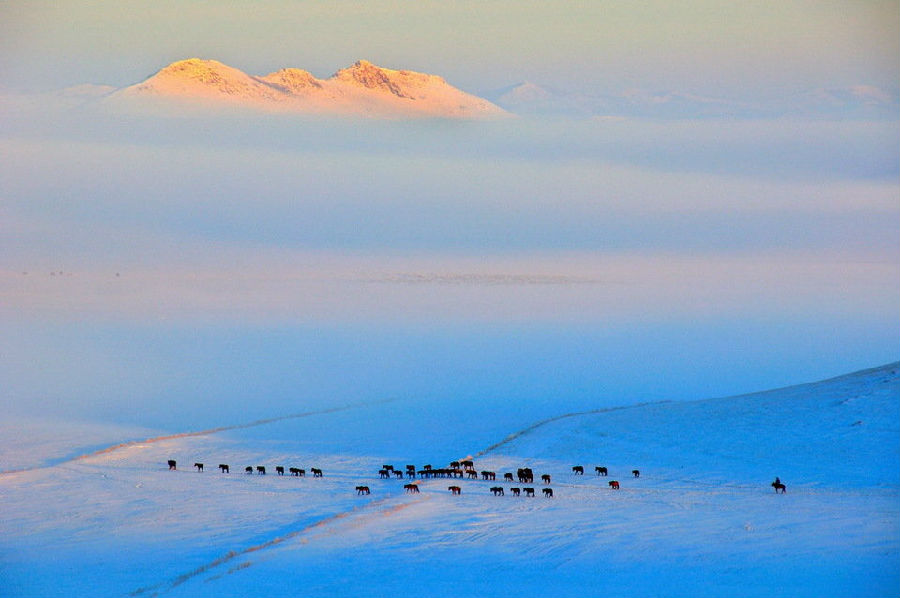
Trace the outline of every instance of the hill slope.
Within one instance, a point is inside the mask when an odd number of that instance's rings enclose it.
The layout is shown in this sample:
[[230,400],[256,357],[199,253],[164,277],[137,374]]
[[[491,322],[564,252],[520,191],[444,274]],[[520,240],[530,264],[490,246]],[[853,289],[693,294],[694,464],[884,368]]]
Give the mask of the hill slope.
[[[472,413],[428,422],[416,406],[400,402],[357,406],[188,436],[151,439],[48,467],[0,476],[4,513],[0,527],[6,582],[13,595],[65,595],[277,596],[301,586],[305,596],[394,595],[411,590],[429,596],[519,594],[644,596],[895,595],[900,587],[900,492],[896,466],[900,452],[900,363],[831,380],[739,397],[680,403],[658,403],[559,416],[510,433],[485,447],[461,444],[477,419],[500,414]],[[478,471],[513,472],[524,465],[551,476],[554,498],[541,498],[542,485],[459,479],[419,479],[419,494],[404,493],[405,480],[381,479],[377,473],[384,463],[443,466],[445,459],[473,455]],[[323,468],[323,478],[270,475],[276,465]],[[778,474],[788,485],[787,495],[776,495],[767,484]],[[268,465],[267,476],[241,474],[244,465]],[[535,487],[536,498],[512,497],[511,487]],[[594,465],[607,465],[610,477],[596,476]],[[217,463],[231,463],[230,475],[214,470]],[[207,471],[198,474],[189,465],[204,460]],[[354,487],[368,485],[372,494],[358,497]],[[168,458],[180,460],[177,472],[166,469]],[[450,496],[447,486],[460,484],[462,495]],[[584,465],[585,475],[573,475],[572,465]],[[613,478],[622,484],[618,492],[607,487]],[[504,497],[490,494],[494,486],[505,488]]]

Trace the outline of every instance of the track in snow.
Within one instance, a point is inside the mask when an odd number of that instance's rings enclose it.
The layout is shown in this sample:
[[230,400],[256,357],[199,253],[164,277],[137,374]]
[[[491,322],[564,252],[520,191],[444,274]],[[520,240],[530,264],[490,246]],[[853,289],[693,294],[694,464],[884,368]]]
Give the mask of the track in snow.
[[286,420],[303,418],[318,415],[322,415],[391,402],[397,399],[386,399],[378,401],[352,404],[332,408],[262,419],[246,423],[227,426],[222,426],[205,430],[180,433],[124,442],[91,452],[69,457],[52,459],[43,464],[15,469],[0,471],[0,475],[7,475],[45,469],[72,462],[107,454],[122,449],[138,445],[148,444],[175,439],[210,435],[222,432],[255,427]]

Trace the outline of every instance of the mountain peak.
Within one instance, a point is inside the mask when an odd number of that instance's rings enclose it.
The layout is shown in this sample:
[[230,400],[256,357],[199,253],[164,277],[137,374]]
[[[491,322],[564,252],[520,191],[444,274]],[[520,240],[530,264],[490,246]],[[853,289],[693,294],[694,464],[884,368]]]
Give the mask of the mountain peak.
[[[412,99],[412,97],[403,92],[400,82],[396,80],[399,75],[409,75],[410,71],[396,71],[382,68],[366,60],[359,60],[350,67],[337,71],[332,78],[340,81],[351,82],[364,88],[388,92],[400,98]],[[414,74],[423,75],[418,73]]]
[[297,68],[285,68],[263,76],[253,76],[217,61],[190,57],[170,64],[145,81],[118,91],[113,96],[127,102],[127,98],[144,98],[158,104],[162,100],[197,106],[226,106],[271,111],[317,114],[342,114],[397,118],[402,117],[479,118],[507,116],[506,111],[483,99],[466,93],[448,84],[439,76],[404,70],[394,70],[380,67],[366,60],[360,60],[349,67],[339,70],[330,79],[318,79],[308,72]]
[[259,79],[281,88],[287,92],[292,93],[297,93],[312,88],[321,88],[323,83],[307,71],[295,68],[286,68],[262,77]]
[[205,82],[215,77],[216,74],[222,71],[234,70],[222,63],[214,60],[206,60],[198,58],[190,58],[174,62],[159,70],[156,76],[175,76],[199,80]]

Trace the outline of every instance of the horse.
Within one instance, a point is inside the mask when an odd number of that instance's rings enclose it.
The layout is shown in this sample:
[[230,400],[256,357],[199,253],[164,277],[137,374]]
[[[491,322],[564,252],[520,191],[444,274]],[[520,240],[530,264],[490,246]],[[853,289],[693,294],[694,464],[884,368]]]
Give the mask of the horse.
[[551,476],[548,474],[543,474],[541,477],[543,483],[550,484],[551,482]]
[[300,476],[300,472],[301,470],[295,467],[290,467],[289,470],[290,475],[299,477]]
[[583,466],[573,466],[572,468],[573,474],[578,475],[582,475],[584,474],[584,470]]
[[504,481],[514,482],[513,481],[513,474],[508,472],[506,473],[504,473]]
[[357,495],[368,495],[370,494],[370,490],[368,486],[356,486]]
[[252,466],[249,466],[245,467],[245,472],[248,474],[252,474],[253,472],[253,468]]
[[169,470],[175,470],[177,469],[175,460],[168,460],[167,462]]
[[504,494],[504,489],[501,487],[493,487],[489,489],[493,494],[495,496],[503,496]]
[[407,493],[420,493],[420,490],[417,484],[413,483],[408,484],[404,485],[404,488]]
[[520,496],[520,488],[514,487],[512,489],[511,487],[511,491],[514,496]]
[[395,470],[393,471],[395,478],[400,479],[404,478],[403,477],[403,472],[399,470]]
[[534,488],[526,488],[528,487],[524,488],[523,489],[527,498],[529,495],[530,497],[534,497],[535,492]]
[[634,478],[638,478],[640,475],[640,471],[636,469],[631,471],[633,472],[632,473]]
[[416,477],[416,473],[415,469],[409,469],[406,471],[406,475],[408,479],[414,478]]
[[466,474],[469,479],[478,479],[478,475],[476,471],[474,470],[466,470]]
[[203,463],[194,463],[194,467],[197,468],[198,472],[202,472],[204,467]]
[[379,472],[380,478],[385,479],[390,477],[390,471],[386,469],[380,469]]
[[256,470],[259,475],[264,475],[266,474],[266,470],[265,466],[256,466]]
[[453,461],[450,463],[450,467],[454,469],[457,469],[461,467],[461,465],[459,461]]
[[611,489],[617,490],[621,487],[620,486],[618,481],[609,481],[608,484]]
[[607,476],[608,472],[607,467],[600,466],[596,466],[598,467],[595,467],[595,471],[596,471],[598,476]]
[[448,489],[451,493],[453,495],[460,495],[461,493],[461,488],[458,486],[449,486]]
[[225,464],[219,464],[218,468],[219,468],[222,473],[230,473],[229,465]]
[[285,471],[283,466],[276,466],[276,471],[277,475],[283,476]]
[[553,492],[552,488],[544,488],[542,491],[545,497],[552,498],[553,496]]
[[783,483],[779,482],[772,482],[771,486],[775,489],[776,495],[780,490],[782,494],[786,493],[786,487]]
[[481,473],[483,481],[484,480],[495,480],[496,476],[495,472],[489,471],[482,471]]
[[469,469],[474,468],[474,462],[471,460],[464,460],[460,461],[460,463],[463,467]]
[[323,477],[323,473],[321,469],[313,468],[311,468],[311,472],[313,473],[313,477]]

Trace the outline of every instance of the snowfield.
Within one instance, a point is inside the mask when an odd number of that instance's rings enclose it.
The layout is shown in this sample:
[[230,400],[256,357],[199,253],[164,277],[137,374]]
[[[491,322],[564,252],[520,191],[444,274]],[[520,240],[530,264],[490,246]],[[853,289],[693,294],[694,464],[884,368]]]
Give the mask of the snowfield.
[[[0,596],[538,596],[897,596],[900,584],[900,362],[821,382],[732,398],[646,404],[571,414],[526,423],[527,413],[451,413],[398,401],[284,415],[260,422],[235,422],[235,427],[190,432],[123,429],[92,423],[6,420],[0,428]],[[409,480],[380,479],[383,464],[444,467],[469,456],[478,470],[497,471],[497,481],[422,479],[418,495],[403,491]],[[534,469],[535,484],[504,483],[501,475],[523,466]],[[275,476],[275,465],[306,468],[306,477]],[[553,498],[542,497],[540,474],[550,474]],[[787,485],[787,494],[777,496],[769,485],[776,475]],[[534,487],[536,497],[512,496],[511,487]],[[266,465],[268,475],[244,474],[244,466]],[[370,496],[357,496],[356,485],[370,486]],[[609,477],[597,476],[594,466],[607,466]],[[178,459],[178,470],[169,472],[166,460]],[[458,497],[446,489],[455,483],[463,489]],[[322,468],[324,477],[312,478],[310,468]],[[231,474],[219,473],[219,463],[230,464]],[[493,486],[504,487],[503,497],[490,494]],[[584,466],[584,476],[572,473],[575,464]],[[610,480],[620,481],[621,490],[609,489]],[[190,466],[203,461],[203,473]]]

